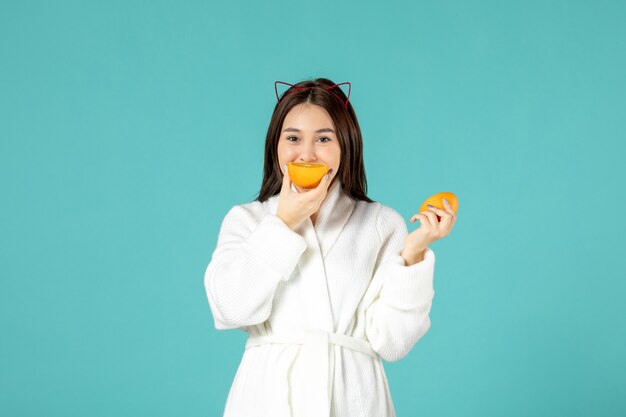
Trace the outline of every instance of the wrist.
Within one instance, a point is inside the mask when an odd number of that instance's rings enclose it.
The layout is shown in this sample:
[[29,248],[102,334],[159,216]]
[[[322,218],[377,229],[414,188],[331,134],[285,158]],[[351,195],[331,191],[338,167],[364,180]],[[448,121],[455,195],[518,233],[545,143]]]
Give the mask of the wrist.
[[401,256],[404,258],[406,266],[410,266],[420,262],[424,260],[426,248],[421,248],[417,249],[413,249],[409,251],[405,250],[402,251]]
[[277,214],[276,216],[284,222],[286,226],[293,230],[295,230],[295,229],[297,225],[289,219],[283,215],[281,214]]

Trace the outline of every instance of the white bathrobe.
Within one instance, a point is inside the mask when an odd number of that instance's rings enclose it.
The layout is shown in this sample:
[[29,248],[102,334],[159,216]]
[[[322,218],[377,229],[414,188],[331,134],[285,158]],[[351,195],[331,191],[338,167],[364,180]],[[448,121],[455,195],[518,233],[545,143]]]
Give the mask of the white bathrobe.
[[294,231],[276,216],[279,194],[262,203],[257,201],[234,206],[223,219],[216,248],[204,276],[205,288],[216,329],[241,329],[249,335],[244,353],[226,401],[224,417],[385,417],[396,416],[382,362],[401,360],[430,328],[429,314],[434,296],[433,280],[435,256],[430,248],[426,249],[424,260],[408,267],[400,254],[408,231],[403,217],[393,209],[377,202],[371,203],[350,199],[337,179],[331,186],[320,208],[315,226],[308,218]]

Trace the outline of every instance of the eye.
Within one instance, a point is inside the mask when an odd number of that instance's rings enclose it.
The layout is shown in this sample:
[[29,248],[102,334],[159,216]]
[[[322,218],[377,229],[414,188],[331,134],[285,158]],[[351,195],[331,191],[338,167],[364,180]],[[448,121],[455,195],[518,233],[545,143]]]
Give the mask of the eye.
[[[287,136],[285,139],[290,142],[294,142],[300,140],[297,136]],[[318,139],[323,143],[326,143],[331,141],[330,138],[326,137],[325,135]],[[293,139],[295,140],[290,140]]]

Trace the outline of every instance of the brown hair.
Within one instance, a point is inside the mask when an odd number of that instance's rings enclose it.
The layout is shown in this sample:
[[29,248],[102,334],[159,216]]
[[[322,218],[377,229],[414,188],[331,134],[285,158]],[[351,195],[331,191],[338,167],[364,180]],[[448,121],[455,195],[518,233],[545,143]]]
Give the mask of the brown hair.
[[[261,188],[256,200],[262,202],[279,193],[282,186],[283,175],[278,163],[277,148],[281,130],[285,117],[294,106],[303,103],[308,103],[320,106],[328,112],[334,124],[341,150],[340,165],[334,180],[340,181],[345,193],[354,199],[373,202],[366,194],[367,190],[367,184],[363,159],[363,148],[361,131],[352,105],[349,101],[347,107],[343,104],[348,100],[345,94],[338,85],[328,90],[323,89],[337,84],[326,78],[318,78],[313,80],[302,81],[284,92],[274,109],[267,132],[265,146],[264,173]],[[307,88],[300,91],[294,87]],[[341,96],[342,103],[336,95]]]

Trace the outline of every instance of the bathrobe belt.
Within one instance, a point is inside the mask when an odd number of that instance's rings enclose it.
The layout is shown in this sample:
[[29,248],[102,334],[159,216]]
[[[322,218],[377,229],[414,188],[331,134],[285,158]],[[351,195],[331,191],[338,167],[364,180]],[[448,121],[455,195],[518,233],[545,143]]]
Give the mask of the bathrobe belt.
[[331,344],[337,345],[378,358],[378,354],[372,349],[368,340],[337,333],[330,333],[320,330],[309,330],[301,337],[294,335],[283,335],[277,334],[262,336],[250,336],[247,341],[246,348],[270,343],[277,344],[303,344],[299,354],[304,363],[307,384],[306,401],[307,416],[321,417],[330,415],[330,405],[332,393],[332,383],[334,376],[334,349]]

